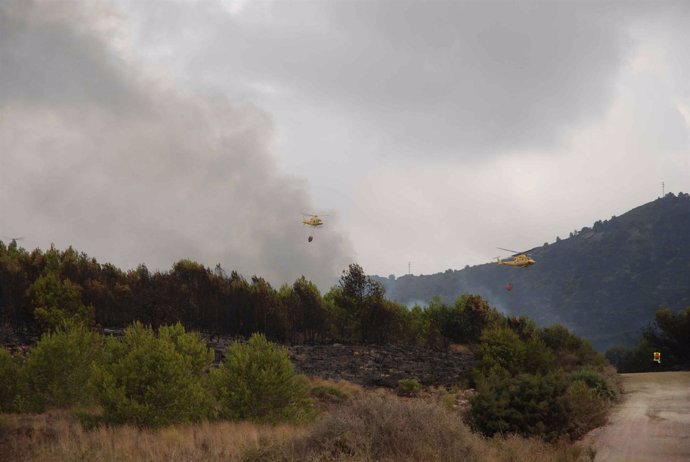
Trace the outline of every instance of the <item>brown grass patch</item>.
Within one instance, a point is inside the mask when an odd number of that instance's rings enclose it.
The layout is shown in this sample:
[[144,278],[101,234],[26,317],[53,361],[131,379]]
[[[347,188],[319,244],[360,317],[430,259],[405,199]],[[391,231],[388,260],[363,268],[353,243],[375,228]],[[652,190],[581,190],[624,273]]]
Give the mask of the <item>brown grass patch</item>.
[[103,427],[87,432],[70,413],[62,411],[42,414],[4,415],[0,425],[0,454],[13,461],[52,462],[85,460],[112,461],[134,460],[141,461],[183,461],[187,462],[204,461],[240,461],[245,451],[258,448],[270,441],[281,442],[304,435],[305,431],[303,427],[287,425],[272,426],[243,422],[206,422],[193,425],[173,426],[156,431],[139,429],[131,426]]
[[471,347],[467,344],[461,344],[453,343],[449,345],[449,350],[456,353],[468,354],[473,354],[473,351]]
[[317,420],[306,426],[285,425],[273,426],[242,422],[206,422],[194,425],[172,426],[155,431],[139,429],[131,426],[103,427],[86,432],[69,411],[55,411],[37,415],[0,414],[0,459],[21,462],[114,461],[182,462],[220,461],[235,462],[371,461],[390,462],[394,461],[551,462],[581,462],[593,460],[593,453],[585,448],[565,443],[549,444],[537,439],[527,439],[515,436],[486,439],[472,432],[463,422],[456,401],[463,399],[465,391],[430,387],[421,398],[400,398],[385,390],[367,390],[348,382],[311,379],[312,386],[333,387],[349,395],[348,401],[328,407]]

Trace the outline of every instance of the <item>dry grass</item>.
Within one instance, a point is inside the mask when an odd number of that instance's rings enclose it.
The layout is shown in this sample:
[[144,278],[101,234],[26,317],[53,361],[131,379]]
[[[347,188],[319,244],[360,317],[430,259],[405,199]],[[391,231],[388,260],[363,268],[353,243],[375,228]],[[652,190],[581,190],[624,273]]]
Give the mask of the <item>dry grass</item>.
[[474,354],[472,348],[467,344],[463,344],[453,343],[449,345],[449,350],[456,353],[470,354]]
[[304,427],[284,425],[278,426],[260,425],[247,422],[207,422],[186,426],[173,426],[156,431],[139,429],[131,426],[105,427],[88,432],[82,429],[78,421],[69,412],[61,411],[35,415],[3,415],[0,424],[0,453],[8,458],[2,460],[41,462],[48,461],[156,461],[240,461],[245,451],[262,446],[268,441],[280,442],[301,436],[307,431]]
[[458,417],[457,412],[450,412],[437,404],[427,400],[399,398],[388,394],[377,393],[364,395],[356,398],[336,412],[329,413],[313,424],[305,435],[281,442],[273,442],[249,452],[246,459],[250,462],[300,462],[304,461],[321,462],[392,462],[397,461],[424,462],[442,461],[503,462],[580,462],[589,461],[593,459],[586,449],[565,443],[553,445],[536,439],[526,439],[515,436],[488,440],[472,432]]
[[342,404],[329,406],[317,420],[306,426],[285,425],[273,426],[242,422],[209,422],[185,426],[174,426],[155,431],[126,426],[100,428],[90,432],[85,431],[69,411],[55,411],[37,415],[0,415],[0,461],[34,462],[113,461],[177,461],[194,462],[198,461],[287,462],[390,461],[555,462],[581,462],[593,460],[593,455],[587,449],[565,443],[554,445],[537,440],[516,437],[486,439],[472,432],[462,421],[455,402],[464,395],[460,390],[431,389],[421,398],[399,398],[389,391],[364,389],[344,381],[336,382],[311,378],[312,387],[335,387],[350,397]]

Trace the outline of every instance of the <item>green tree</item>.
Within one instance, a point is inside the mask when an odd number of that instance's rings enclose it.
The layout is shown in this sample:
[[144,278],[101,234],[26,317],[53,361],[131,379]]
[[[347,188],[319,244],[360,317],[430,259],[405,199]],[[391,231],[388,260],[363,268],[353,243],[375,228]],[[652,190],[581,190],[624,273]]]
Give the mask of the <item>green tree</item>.
[[7,412],[15,410],[15,402],[18,392],[19,370],[19,366],[18,362],[7,349],[0,347],[0,412]]
[[690,307],[675,313],[670,309],[662,307],[656,311],[654,322],[644,330],[643,335],[650,345],[654,346],[656,350],[662,352],[662,360],[665,367],[672,368],[686,368],[690,366]]
[[396,313],[391,309],[390,305],[386,305],[384,297],[385,291],[381,284],[365,274],[363,268],[357,264],[350,264],[348,269],[343,271],[337,290],[333,292],[334,299],[342,314],[346,332],[354,339],[366,341],[379,341],[386,336],[386,331],[400,323],[396,318]]
[[481,343],[476,356],[478,368],[482,373],[487,373],[493,369],[501,369],[506,371],[512,376],[525,371],[525,367],[527,360],[527,346],[512,329],[504,327],[489,329],[482,334]]
[[31,348],[20,372],[20,383],[22,407],[27,410],[40,412],[51,407],[63,408],[78,404],[91,404],[95,402],[95,390],[92,383],[92,365],[98,362],[102,351],[102,337],[79,323],[67,323],[53,332],[45,333],[36,345]]
[[555,360],[558,365],[566,370],[573,370],[588,365],[605,366],[605,361],[603,356],[596,352],[592,347],[590,343],[571,333],[566,327],[558,324],[541,330],[539,336],[550,350],[555,354]]
[[93,306],[87,306],[82,302],[81,287],[68,279],[61,279],[58,273],[54,271],[48,271],[41,275],[32,285],[30,289],[31,296],[34,307],[34,315],[39,325],[43,331],[54,331],[66,321],[75,321],[92,327],[95,317]]
[[480,295],[464,295],[457,300],[455,304],[462,313],[462,321],[464,325],[462,330],[463,334],[463,342],[472,343],[477,343],[484,328],[487,322],[490,318],[490,314],[491,310],[487,302]]
[[297,341],[303,340],[309,342],[331,337],[331,324],[332,313],[328,310],[328,306],[322,298],[317,286],[302,276],[296,280],[292,286],[283,288],[280,296],[284,301],[291,324],[291,331]]
[[196,333],[187,333],[181,324],[160,327],[157,335],[152,329],[137,322],[126,329],[122,339],[108,338],[103,364],[95,368],[98,399],[103,409],[103,420],[108,423],[122,424],[127,423],[139,426],[159,427],[176,423],[198,421],[209,417],[211,406],[207,385],[207,375],[212,363],[214,355]]
[[212,371],[212,381],[218,402],[217,416],[224,419],[247,419],[270,422],[289,421],[299,421],[309,416],[312,410],[309,398],[309,388],[305,378],[296,373],[285,349],[269,342],[263,334],[253,334],[247,343],[236,342],[227,349],[225,361],[216,369]]

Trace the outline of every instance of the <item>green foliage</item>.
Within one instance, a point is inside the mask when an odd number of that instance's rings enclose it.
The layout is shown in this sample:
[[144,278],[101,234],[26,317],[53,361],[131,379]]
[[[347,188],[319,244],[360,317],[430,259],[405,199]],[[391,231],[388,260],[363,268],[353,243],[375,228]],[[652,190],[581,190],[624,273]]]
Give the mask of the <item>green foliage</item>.
[[415,379],[400,379],[398,383],[397,391],[398,395],[405,396],[413,397],[418,395],[421,390],[421,384]]
[[344,402],[348,400],[348,396],[338,388],[330,386],[319,386],[311,388],[311,396],[325,402],[336,403],[340,403]]
[[19,365],[16,359],[12,356],[10,352],[4,348],[0,347],[0,412],[9,412],[15,410],[15,402],[18,392],[19,369]]
[[605,363],[604,359],[600,354],[595,351],[589,343],[581,338],[574,335],[565,327],[559,324],[545,328],[540,331],[540,336],[543,341],[556,356],[555,360],[558,365],[566,370],[571,370],[589,364],[596,364],[602,367]]
[[470,424],[476,430],[486,435],[517,433],[524,436],[536,436],[549,440],[556,439],[565,432],[568,422],[568,413],[561,399],[565,389],[565,383],[558,374],[552,373],[544,375],[522,374],[512,376],[502,369],[496,369],[477,378],[477,388],[478,394],[471,398]]
[[575,380],[567,388],[562,398],[562,402],[568,412],[568,423],[566,431],[571,438],[575,439],[579,438],[589,431],[606,423],[609,406],[609,401],[603,396],[598,391],[582,380]]
[[99,334],[89,330],[82,324],[67,324],[53,332],[45,333],[37,344],[30,349],[20,374],[21,406],[24,410],[40,412],[48,408],[55,407],[62,408],[79,404],[89,405],[95,402],[95,391],[92,381],[92,365],[98,362],[102,351],[102,339]]
[[554,361],[553,352],[538,338],[532,338],[525,341],[514,331],[507,327],[495,327],[485,330],[482,335],[480,346],[477,352],[478,369],[485,373],[495,368],[504,369],[514,376],[520,373],[545,373],[551,369]]
[[477,295],[465,294],[455,300],[454,304],[450,306],[442,302],[440,297],[433,297],[425,311],[428,327],[427,339],[430,346],[437,348],[444,348],[450,343],[469,343],[474,344],[478,342],[482,331],[494,321],[495,314],[486,301]]
[[346,336],[367,342],[383,342],[392,340],[402,333],[402,306],[384,299],[385,291],[383,285],[372,277],[366,276],[362,267],[356,264],[351,264],[343,273],[338,286],[331,296],[341,316],[342,330]]
[[95,367],[98,398],[103,410],[103,422],[119,424],[126,423],[141,426],[158,427],[182,422],[199,421],[210,416],[211,401],[206,384],[207,373],[213,361],[213,351],[209,350],[196,333],[187,333],[181,324],[160,327],[158,333],[140,323],[135,323],[126,329],[122,339],[109,339],[106,345],[105,359],[102,365]]
[[236,342],[227,349],[225,361],[216,369],[212,371],[212,381],[218,401],[217,416],[226,419],[247,419],[270,422],[291,421],[300,421],[310,417],[312,410],[308,385],[304,376],[297,375],[285,349],[270,342],[261,334],[253,334],[247,343]]
[[329,338],[333,335],[331,331],[332,316],[328,304],[323,300],[317,286],[302,276],[293,283],[292,287],[285,287],[281,289],[280,296],[287,309],[287,313],[290,320],[292,336],[294,340],[312,342],[324,338]]
[[661,307],[656,312],[654,321],[644,332],[644,338],[658,351],[662,352],[662,360],[665,367],[672,368],[681,368],[685,369],[690,367],[690,307],[675,313],[670,309]]
[[487,302],[478,295],[462,295],[455,303],[456,310],[460,310],[463,315],[461,319],[464,325],[462,331],[464,335],[463,342],[470,343],[475,343],[479,341],[480,335],[491,315],[491,310]]
[[[686,369],[690,368],[690,307],[675,313],[667,308],[659,308],[656,312],[654,321],[648,327],[643,330],[643,337],[635,348],[627,348],[618,345],[606,351],[606,358],[621,372],[637,372]],[[661,363],[652,362],[652,356],[655,351],[661,352]]]
[[53,331],[67,321],[79,322],[91,327],[94,323],[94,307],[85,305],[82,301],[81,287],[68,279],[62,279],[55,271],[48,271],[39,277],[30,288],[33,303],[35,308],[34,315],[39,325],[43,331]]
[[636,348],[628,349],[620,346],[609,349],[606,353],[606,357],[616,368],[619,372],[623,373],[642,372],[664,370],[668,370],[667,363],[667,359],[662,353],[662,363],[659,364],[653,361],[653,352],[658,351],[658,347],[652,344],[644,337],[640,342]]
[[579,381],[583,383],[597,394],[600,398],[610,401],[615,401],[618,396],[617,390],[609,383],[607,382],[606,378],[599,373],[589,368],[582,368],[572,372],[567,377],[569,383],[573,383]]
[[[592,350],[589,344],[578,339],[561,326],[541,330],[537,330],[531,322],[517,318],[509,318],[495,326],[484,330],[476,356],[477,365],[472,372],[478,394],[471,399],[470,421],[474,428],[488,436],[498,433],[518,433],[525,436],[537,436],[549,441],[563,436],[578,437],[601,422],[607,411],[609,402],[616,399],[618,388],[602,357]],[[579,398],[587,412],[576,406]]]
[[402,331],[402,337],[408,344],[419,345],[426,343],[429,336],[430,324],[430,320],[425,310],[416,305],[408,310],[403,310],[401,313]]

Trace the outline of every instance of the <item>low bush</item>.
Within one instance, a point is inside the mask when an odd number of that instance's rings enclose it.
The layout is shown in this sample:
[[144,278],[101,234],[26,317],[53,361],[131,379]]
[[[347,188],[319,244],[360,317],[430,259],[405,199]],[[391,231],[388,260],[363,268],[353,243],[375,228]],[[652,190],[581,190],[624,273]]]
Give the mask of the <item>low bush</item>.
[[514,377],[501,370],[494,370],[487,375],[477,377],[477,394],[470,399],[471,409],[468,418],[472,427],[486,436],[515,433],[527,437],[535,436],[548,440],[554,440],[562,435],[567,427],[568,419],[567,411],[560,399],[565,389],[565,383],[559,375],[554,373],[543,375],[521,374]]
[[569,385],[562,399],[564,405],[568,412],[568,427],[566,431],[572,439],[578,439],[589,431],[606,423],[609,406],[609,402],[605,397],[601,396],[597,390],[591,387],[585,382],[581,380],[576,380]]
[[318,386],[311,389],[311,396],[316,398],[322,401],[332,403],[341,403],[347,401],[348,397],[346,394],[337,388],[330,386]]
[[63,408],[75,405],[90,405],[96,402],[96,391],[92,381],[92,366],[99,360],[102,350],[102,339],[99,334],[88,329],[82,324],[68,324],[61,325],[55,332],[45,333],[38,342],[29,351],[19,375],[19,397],[17,401],[20,411],[42,412],[48,408]]
[[268,341],[263,334],[253,334],[247,343],[236,342],[227,349],[225,361],[216,369],[212,371],[212,381],[215,394],[218,400],[217,417],[225,419],[246,419],[270,422],[307,420],[313,413],[312,403],[309,398],[310,389],[306,378],[296,373],[285,349]]
[[419,461],[446,460],[451,461],[474,460],[487,460],[482,456],[483,444],[481,438],[474,434],[453,414],[432,403],[415,400],[402,400],[394,396],[380,395],[367,395],[351,399],[349,403],[316,422],[307,436],[294,439],[287,444],[268,445],[247,455],[246,460],[254,462],[263,461],[298,461],[317,460],[340,461]]
[[583,382],[599,396],[609,401],[615,401],[619,395],[614,385],[610,384],[603,375],[589,368],[582,368],[572,372],[568,376],[568,381],[572,383],[579,381]]
[[207,373],[213,361],[213,353],[195,333],[186,333],[181,324],[160,327],[157,335],[152,328],[136,323],[126,329],[122,339],[109,339],[106,345],[104,363],[95,368],[99,402],[103,409],[103,422],[121,424],[127,423],[139,426],[159,427],[171,424],[202,420],[210,416],[211,400],[207,385]]
[[418,395],[421,390],[421,384],[415,379],[402,379],[398,381],[397,393],[401,396],[413,397]]

